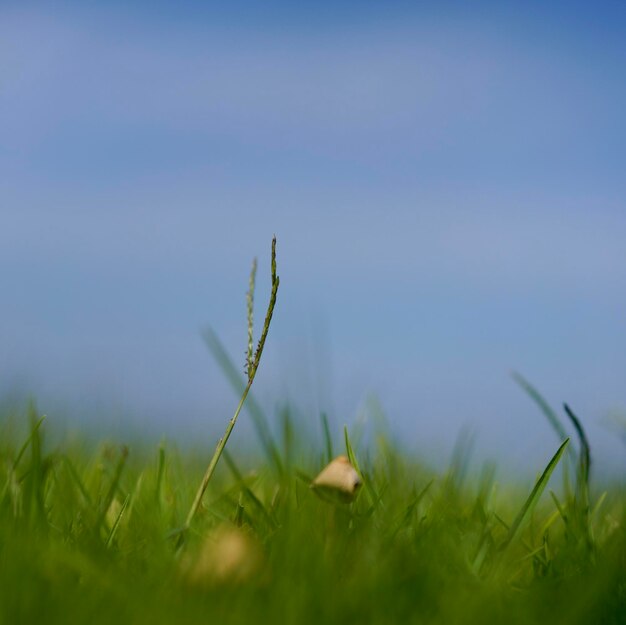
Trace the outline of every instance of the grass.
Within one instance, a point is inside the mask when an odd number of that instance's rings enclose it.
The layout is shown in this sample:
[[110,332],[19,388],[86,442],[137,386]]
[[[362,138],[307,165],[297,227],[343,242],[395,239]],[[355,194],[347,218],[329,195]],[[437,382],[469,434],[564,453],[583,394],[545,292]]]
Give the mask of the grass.
[[[0,551],[0,623],[193,623],[200,622],[247,623],[254,617],[273,622],[319,623],[376,622],[456,623],[621,623],[626,609],[626,499],[617,487],[592,500],[590,514],[583,514],[581,499],[541,495],[556,464],[566,458],[562,444],[534,485],[498,485],[488,471],[482,477],[451,475],[455,468],[437,475],[397,451],[388,441],[367,455],[349,447],[344,453],[355,454],[366,485],[352,504],[337,504],[318,498],[307,483],[324,465],[328,454],[324,443],[313,449],[294,426],[290,453],[293,460],[280,475],[268,461],[228,454],[208,486],[182,550],[177,549],[177,529],[183,524],[203,473],[199,459],[164,445],[152,450],[105,445],[89,453],[77,444],[46,449],[46,429],[31,408],[32,432],[20,458],[20,444],[3,439],[1,452]],[[189,575],[211,541],[226,527],[236,528],[259,548],[252,572],[239,575],[238,568],[220,577],[207,572],[205,581]],[[340,435],[331,440],[337,451],[343,452]]]
[[[94,449],[76,442],[48,445],[49,425],[32,404],[27,411],[27,429],[20,435],[6,425],[0,440],[0,624],[145,623],[353,623],[624,623],[626,619],[626,495],[619,484],[601,490],[591,483],[591,451],[582,422],[568,405],[562,420],[532,385],[516,373],[515,378],[541,409],[555,429],[554,455],[538,468],[535,483],[497,483],[493,466],[476,475],[468,469],[468,445],[460,441],[447,471],[433,472],[381,434],[375,447],[361,450],[347,428],[335,433],[327,414],[319,417],[319,442],[305,435],[287,411],[281,414],[281,436],[274,436],[270,421],[249,393],[268,332],[278,285],[273,247],[272,294],[261,337],[254,353],[252,330],[255,264],[248,294],[248,334],[245,373],[242,377],[213,332],[204,337],[227,377],[244,397],[206,469],[198,456],[164,443],[155,449],[106,444]],[[337,454],[346,454],[364,484],[350,504],[319,498],[310,487],[311,479]],[[225,445],[246,397],[262,456],[229,452]],[[557,467],[563,479],[559,489],[553,482]]]

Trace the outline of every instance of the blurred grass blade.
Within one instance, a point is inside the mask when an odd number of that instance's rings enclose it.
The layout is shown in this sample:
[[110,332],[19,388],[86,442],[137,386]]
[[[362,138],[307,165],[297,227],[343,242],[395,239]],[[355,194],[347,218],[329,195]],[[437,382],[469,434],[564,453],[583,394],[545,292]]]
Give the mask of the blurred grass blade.
[[561,441],[565,440],[568,436],[567,432],[556,413],[536,388],[532,385],[519,373],[514,371],[511,376],[526,393],[527,393],[540,409],[558,436]]
[[43,452],[43,445],[40,427],[42,422],[41,418],[37,419],[37,411],[34,403],[32,401],[29,407],[29,418],[31,425],[30,447],[31,451],[31,463],[26,486],[30,488],[31,510],[31,519],[41,522],[45,522],[46,516],[44,501],[45,477],[46,470],[44,465]]
[[350,463],[354,468],[359,476],[364,486],[369,498],[372,510],[381,503],[381,497],[376,491],[370,478],[369,475],[364,474],[360,467],[353,449],[348,432],[348,428],[344,424],[344,435],[346,451]]
[[163,442],[159,447],[158,454],[158,459],[157,476],[155,490],[155,499],[160,508],[162,508],[163,502],[163,484],[165,469],[166,457],[165,446]]
[[521,528],[523,523],[529,515],[537,503],[547,484],[551,475],[556,467],[569,443],[568,437],[560,446],[552,458],[535,484],[529,496],[526,500],[512,524],[507,537],[501,547],[502,551],[516,538]]
[[144,474],[142,471],[139,476],[131,493],[129,493],[130,497],[129,503],[126,512],[127,519],[128,517],[129,519],[132,514],[135,504],[139,498],[140,493],[143,485]]
[[448,493],[452,493],[461,489],[467,475],[475,442],[475,435],[468,427],[464,426],[460,431],[458,435],[453,449],[451,462],[445,486]]
[[431,487],[435,479],[431,479],[422,489],[417,495],[414,495],[413,499],[406,507],[400,518],[396,523],[394,528],[391,532],[390,537],[393,539],[402,528],[408,525],[417,507]]
[[45,420],[47,416],[43,415],[31,426],[29,435],[21,447],[14,461],[12,466],[13,470],[15,470],[29,445]]
[[93,508],[93,503],[91,498],[85,486],[76,469],[72,463],[67,455],[63,455],[62,458],[70,476],[75,483],[83,498],[90,508]]
[[359,467],[358,462],[354,453],[350,440],[347,426],[344,425],[344,436],[346,451],[349,460],[351,464],[357,472],[362,479],[363,477]]
[[9,491],[9,487],[14,476],[16,470],[24,454],[28,448],[31,442],[46,418],[47,416],[43,415],[32,425],[28,436],[20,448],[14,460],[11,464],[11,468],[8,472],[7,478],[0,497],[0,503],[2,503]]
[[240,495],[235,512],[233,519],[234,526],[240,527],[243,525],[244,519],[244,515],[245,511],[243,503],[243,493],[240,493]]
[[326,452],[326,459],[329,464],[333,460],[333,452],[332,439],[327,414],[322,411],[321,416],[322,427],[324,436]]
[[601,507],[605,500],[607,495],[607,491],[604,491],[600,496],[597,501],[591,513],[592,518],[595,518],[598,514]]
[[261,514],[270,527],[275,528],[277,525],[272,516],[265,506],[249,487],[246,483],[231,454],[225,449],[223,453],[223,457],[233,476],[242,490],[242,492],[256,508]]
[[115,470],[113,478],[105,497],[101,505],[95,526],[95,531],[98,532],[105,518],[107,512],[116,493],[128,455],[128,449],[125,445],[121,450],[121,454]]
[[580,444],[580,450],[579,465],[581,474],[580,476],[584,486],[588,486],[590,474],[591,461],[590,448],[585,432],[580,421],[570,408],[567,403],[564,403],[564,410],[571,421],[577,433]]
[[[519,373],[515,371],[511,373],[514,380],[530,397],[540,409],[550,424],[561,442],[569,437],[567,431],[556,413],[545,399],[534,386]],[[568,464],[564,462],[563,469],[563,481],[565,494],[568,499],[571,493]],[[575,464],[575,452],[573,448],[568,447],[568,456],[571,462]]]
[[580,498],[579,517],[584,534],[587,547],[592,551],[594,542],[593,530],[591,522],[589,482],[590,478],[591,456],[589,443],[582,425],[580,421],[566,402],[563,406],[577,433],[580,446],[577,483],[578,497]]
[[568,516],[563,506],[559,500],[556,494],[551,490],[550,495],[557,509],[557,511],[561,517],[565,525],[567,526],[569,522]]
[[295,435],[295,428],[291,413],[289,406],[285,406],[279,413],[282,426],[282,432],[283,466],[289,470],[292,464]]
[[540,533],[541,536],[544,536],[547,531],[558,518],[562,516],[560,511],[557,509],[552,513],[544,523],[541,528]]
[[123,502],[119,512],[112,526],[105,544],[108,549],[111,545],[117,531],[122,518],[128,506],[131,496],[132,495],[128,494],[127,495]]

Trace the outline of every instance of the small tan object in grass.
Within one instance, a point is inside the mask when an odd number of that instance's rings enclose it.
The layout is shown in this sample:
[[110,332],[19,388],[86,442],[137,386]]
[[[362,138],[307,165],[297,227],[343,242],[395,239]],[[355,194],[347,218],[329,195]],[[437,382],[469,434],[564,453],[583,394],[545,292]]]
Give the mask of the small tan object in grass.
[[209,588],[213,586],[227,584],[237,585],[250,581],[261,573],[264,558],[262,548],[250,533],[236,527],[225,524],[220,526],[206,537],[195,560],[187,559],[183,564],[185,579],[193,586]]
[[343,502],[348,503],[354,500],[360,487],[362,482],[357,472],[347,457],[342,455],[331,461],[319,474],[312,482],[311,487],[317,493],[324,498],[329,498]]

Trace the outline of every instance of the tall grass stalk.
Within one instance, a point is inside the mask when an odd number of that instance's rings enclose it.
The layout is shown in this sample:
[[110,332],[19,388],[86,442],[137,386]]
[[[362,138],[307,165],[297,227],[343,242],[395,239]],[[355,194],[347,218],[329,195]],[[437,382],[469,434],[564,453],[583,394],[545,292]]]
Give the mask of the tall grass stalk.
[[252,357],[253,332],[253,316],[252,312],[256,271],[256,258],[253,262],[250,278],[247,299],[248,338],[248,348],[246,361],[247,383],[234,414],[227,426],[224,434],[218,443],[197,491],[181,532],[181,539],[190,527],[200,505],[202,499],[233,429],[253,383],[258,369],[271,322],[276,301],[279,284],[279,278],[276,272],[276,237],[272,239],[271,258],[271,292],[262,332],[256,350]]

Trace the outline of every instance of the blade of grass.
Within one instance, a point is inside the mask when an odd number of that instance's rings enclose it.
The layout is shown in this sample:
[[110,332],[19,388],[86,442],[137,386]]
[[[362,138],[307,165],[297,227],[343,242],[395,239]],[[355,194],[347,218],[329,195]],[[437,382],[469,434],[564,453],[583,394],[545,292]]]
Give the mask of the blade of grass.
[[0,503],[3,502],[5,497],[8,492],[10,484],[15,475],[15,472],[22,458],[34,436],[41,426],[46,418],[44,414],[31,428],[28,436],[20,448],[10,468],[0,499]]
[[116,466],[115,471],[107,492],[100,508],[100,511],[96,520],[95,531],[97,533],[101,527],[114,496],[122,475],[128,455],[128,447],[122,447],[120,457]]
[[223,456],[225,461],[233,476],[241,488],[243,493],[259,511],[267,523],[273,528],[277,526],[276,522],[263,504],[249,487],[246,483],[234,460],[227,450],[224,450]]
[[235,526],[239,527],[243,526],[244,516],[243,493],[240,493],[238,502],[233,519],[233,522]]
[[165,469],[166,455],[164,442],[159,446],[158,455],[158,459],[157,476],[155,490],[155,499],[159,507],[162,508],[162,498],[163,500],[162,492]]
[[327,413],[323,412],[321,414],[321,420],[325,443],[326,453],[327,462],[330,463],[333,458],[333,453],[332,438],[330,432],[330,430]]
[[130,499],[126,513],[126,514],[129,519],[132,514],[135,504],[139,497],[143,483],[144,474],[142,471],[137,479],[136,483],[134,488],[130,494]]
[[551,490],[550,495],[556,507],[558,512],[566,526],[568,525],[569,521],[567,514],[564,508],[558,498],[556,494]]
[[422,489],[417,495],[414,494],[413,500],[406,507],[399,520],[396,522],[395,527],[390,534],[390,538],[393,539],[401,529],[409,523],[417,507],[429,490],[434,482],[432,478]]
[[470,462],[474,447],[475,439],[475,433],[470,430],[466,425],[460,431],[455,442],[452,454],[452,457],[445,485],[445,490],[450,494],[458,493],[461,489],[468,473]]
[[289,406],[285,406],[279,413],[280,419],[282,426],[282,444],[283,452],[282,456],[283,460],[283,464],[288,470],[291,466],[293,457],[294,437],[294,424]]
[[556,520],[561,517],[561,512],[557,509],[547,519],[542,526],[540,533],[543,536]]
[[509,530],[507,537],[501,547],[501,550],[505,550],[511,543],[515,539],[521,528],[523,523],[537,503],[547,484],[552,473],[557,465],[569,443],[568,437],[560,446],[552,458],[535,484],[529,496],[526,500],[512,524]]
[[12,465],[12,469],[15,470],[29,445],[45,420],[47,416],[43,415],[32,425],[30,431],[29,435],[21,447]]
[[297,469],[295,471],[296,478],[297,478],[302,482],[308,486],[311,484],[314,478],[307,473],[301,470]]
[[352,465],[362,479],[362,475],[361,473],[358,462],[354,453],[350,440],[347,426],[344,425],[344,438],[346,450],[347,455],[351,465]]
[[[534,386],[519,373],[514,371],[511,375],[515,382],[524,390],[540,409],[557,435],[561,442],[568,438],[568,434],[564,426],[556,413],[545,399]],[[570,499],[571,489],[569,475],[569,466],[567,462],[563,464],[563,483],[566,499]],[[568,447],[568,458],[574,465],[576,460],[575,456],[575,452],[572,447]]]
[[473,575],[478,576],[480,575],[481,569],[487,555],[492,546],[487,537],[484,537],[481,543],[474,559],[470,566],[470,569]]
[[84,484],[74,466],[67,455],[63,455],[62,458],[70,476],[75,483],[81,495],[90,508],[93,508],[93,503],[91,498]]
[[372,481],[369,477],[362,472],[351,444],[347,426],[344,425],[344,437],[346,450],[350,464],[353,466],[360,478],[364,486],[370,500],[370,506],[377,507],[381,502],[381,498],[374,488]]
[[31,502],[31,520],[44,523],[46,522],[46,515],[44,502],[45,472],[43,453],[43,446],[40,426],[41,422],[41,418],[37,419],[37,411],[34,402],[31,402],[29,409],[29,418],[31,425],[30,450],[31,448],[31,462],[28,480],[28,487],[30,488]]
[[580,499],[579,514],[579,518],[584,534],[587,547],[592,551],[594,540],[590,512],[590,502],[589,485],[591,462],[590,446],[583,427],[580,421],[568,405],[565,402],[563,406],[568,417],[571,421],[576,431],[579,441],[580,446],[578,472],[577,488]]
[[591,513],[592,518],[595,518],[599,512],[600,509],[605,500],[607,495],[607,491],[604,491],[597,500]]
[[561,441],[565,440],[568,436],[566,431],[556,413],[536,388],[519,373],[514,371],[511,375],[515,382],[527,393],[540,409],[558,436]]
[[583,483],[582,486],[588,487],[590,473],[591,463],[590,446],[584,430],[580,421],[568,405],[566,402],[563,406],[566,413],[575,428],[580,444],[580,452],[579,463],[581,475],[580,476]]
[[106,548],[110,548],[123,516],[129,503],[131,496],[132,495],[128,494],[127,495],[123,502],[119,512],[112,526],[108,536],[105,544]]

